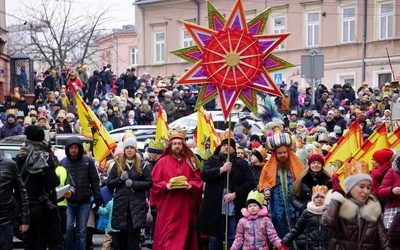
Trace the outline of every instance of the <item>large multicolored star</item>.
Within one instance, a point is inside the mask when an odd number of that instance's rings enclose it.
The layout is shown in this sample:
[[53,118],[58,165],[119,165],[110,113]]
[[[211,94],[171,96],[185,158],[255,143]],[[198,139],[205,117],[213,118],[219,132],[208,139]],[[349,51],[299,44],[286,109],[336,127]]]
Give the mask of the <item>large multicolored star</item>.
[[257,115],[257,91],[281,97],[281,93],[271,78],[268,72],[284,69],[294,65],[271,54],[273,50],[287,38],[289,34],[263,34],[269,13],[269,8],[250,21],[246,22],[242,0],[237,0],[231,14],[227,20],[219,13],[211,3],[207,1],[209,24],[209,29],[192,23],[182,22],[192,37],[196,45],[170,52],[195,65],[180,78],[176,84],[202,84],[198,99],[195,108],[202,106],[217,96],[220,100],[222,111],[225,119],[227,119],[237,99],[241,99],[252,112]]

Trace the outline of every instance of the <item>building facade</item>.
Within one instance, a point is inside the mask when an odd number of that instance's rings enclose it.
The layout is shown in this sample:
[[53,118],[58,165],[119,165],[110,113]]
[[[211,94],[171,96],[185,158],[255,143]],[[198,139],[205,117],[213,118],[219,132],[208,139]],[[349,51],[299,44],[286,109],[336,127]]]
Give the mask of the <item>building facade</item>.
[[[302,55],[321,53],[324,57],[324,75],[322,79],[315,79],[316,84],[320,82],[329,87],[336,83],[342,84],[349,83],[357,89],[364,81],[372,87],[377,87],[400,77],[400,27],[398,18],[400,11],[400,0],[323,0],[275,1],[243,1],[246,17],[249,21],[269,7],[270,13],[265,33],[291,33],[288,38],[273,54],[296,65],[292,68],[278,72],[270,73],[274,80],[290,83],[296,81],[300,82],[303,87],[312,84],[312,79],[302,78],[301,61]],[[193,41],[183,25],[182,21],[192,22],[208,28],[206,1],[194,0],[136,0],[136,24],[138,36],[139,72],[148,72],[167,75],[175,74],[182,75],[185,69],[192,66],[169,52],[180,48],[194,45]],[[211,2],[221,14],[227,18],[236,0],[213,0]],[[391,62],[390,67],[388,54]]]
[[6,43],[7,35],[5,11],[5,0],[0,0],[0,101],[4,101],[4,96],[9,94],[10,92],[10,76],[13,72],[10,72],[10,58],[6,53],[5,47]]

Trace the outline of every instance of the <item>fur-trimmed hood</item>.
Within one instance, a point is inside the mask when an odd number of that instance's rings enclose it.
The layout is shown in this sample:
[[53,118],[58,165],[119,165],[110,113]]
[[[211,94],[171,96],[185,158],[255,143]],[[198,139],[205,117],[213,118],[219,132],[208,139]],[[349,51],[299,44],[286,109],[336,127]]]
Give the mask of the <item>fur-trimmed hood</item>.
[[370,194],[369,198],[364,206],[360,207],[354,202],[344,196],[338,192],[333,192],[330,190],[327,195],[324,202],[327,207],[330,204],[331,200],[336,200],[342,203],[341,208],[340,206],[339,216],[344,219],[349,219],[353,218],[360,212],[361,217],[370,222],[376,222],[380,217],[382,212],[380,203],[376,197],[372,194]]
[[400,173],[400,156],[398,156],[393,160],[392,167],[396,172]]
[[255,215],[251,215],[246,208],[242,208],[242,210],[241,211],[243,216],[251,220],[252,219],[256,219],[260,217],[264,217],[268,215],[268,211],[267,207],[263,205],[262,207],[264,207]]

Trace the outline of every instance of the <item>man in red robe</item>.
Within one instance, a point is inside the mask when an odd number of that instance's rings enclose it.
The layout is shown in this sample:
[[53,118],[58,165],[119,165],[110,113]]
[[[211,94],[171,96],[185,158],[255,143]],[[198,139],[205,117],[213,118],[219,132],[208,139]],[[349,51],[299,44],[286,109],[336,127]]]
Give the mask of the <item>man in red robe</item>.
[[[202,191],[203,183],[200,177],[200,171],[196,165],[196,159],[190,148],[186,146],[184,133],[177,133],[171,136],[161,158],[156,164],[152,172],[153,186],[150,192],[150,205],[156,207],[157,213],[156,226],[152,250],[182,250],[186,249],[197,250],[197,236],[194,228],[194,224],[196,220],[196,210],[200,205],[202,198]],[[171,182],[171,178],[182,176],[187,178],[187,182],[184,186],[180,185],[177,189]]]

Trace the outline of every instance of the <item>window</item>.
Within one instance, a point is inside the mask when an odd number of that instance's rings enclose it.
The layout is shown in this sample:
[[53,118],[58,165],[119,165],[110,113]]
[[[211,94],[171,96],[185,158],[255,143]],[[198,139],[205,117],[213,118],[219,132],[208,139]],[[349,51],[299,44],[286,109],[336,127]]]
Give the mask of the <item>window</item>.
[[393,2],[384,2],[386,3],[381,3],[378,8],[379,14],[379,39],[385,39],[392,38],[393,36]]
[[[273,33],[276,34],[285,33],[286,31],[286,21],[284,16],[278,16],[280,17],[275,17],[273,20]],[[282,42],[277,48],[278,50],[282,50],[285,49],[285,42]]]
[[353,6],[351,7],[343,7],[342,10],[342,43],[347,43],[356,41],[355,40],[355,7]]
[[320,16],[319,12],[310,12],[306,14],[306,34],[307,42],[306,40],[307,47],[319,46],[319,20]]
[[336,80],[337,78],[336,82],[341,85],[348,84],[354,88],[355,86],[355,76],[356,74],[352,72],[347,73],[339,74],[338,73]]
[[136,48],[132,48],[131,51],[131,63],[132,67],[134,65],[138,65],[138,50]]
[[390,73],[380,73],[382,74],[378,74],[378,86],[381,90],[383,86],[384,86],[386,82],[391,82],[392,80],[392,74]]
[[165,58],[165,32],[155,32],[154,35],[155,46],[154,51],[154,62],[156,63],[160,63],[164,62]]
[[190,34],[187,30],[183,28],[182,31],[182,41],[183,45],[182,43],[183,48],[189,47],[194,45],[194,44],[193,40]]

